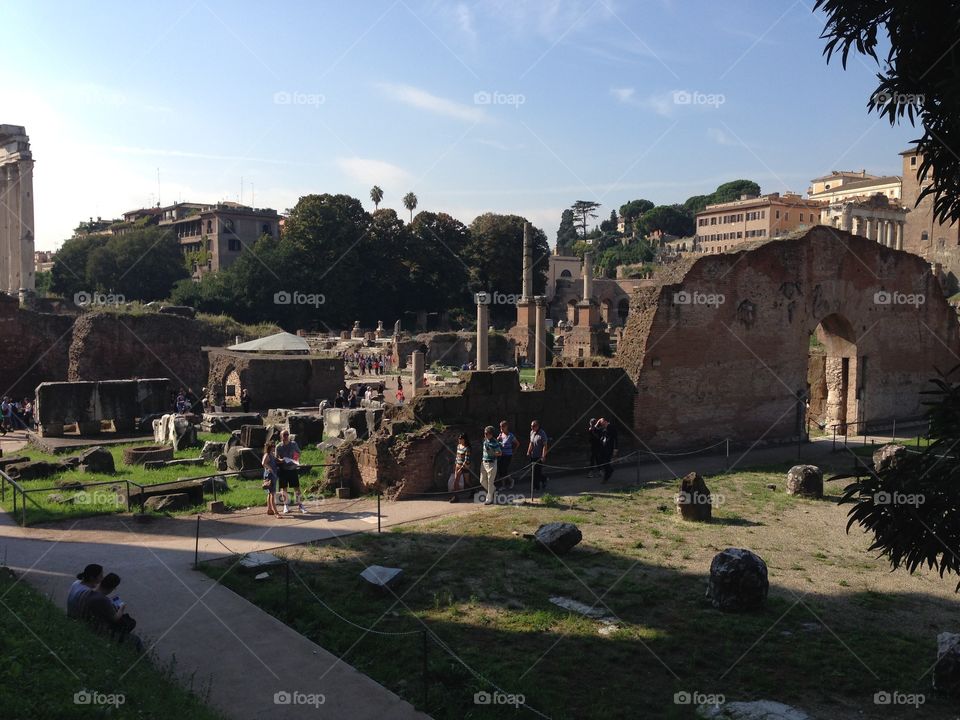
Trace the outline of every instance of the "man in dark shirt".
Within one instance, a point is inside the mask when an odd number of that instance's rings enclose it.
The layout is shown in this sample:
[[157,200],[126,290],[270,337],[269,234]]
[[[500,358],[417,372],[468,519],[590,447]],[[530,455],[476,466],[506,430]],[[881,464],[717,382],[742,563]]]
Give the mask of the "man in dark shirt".
[[[108,597],[120,583],[120,577],[114,573],[108,573],[101,581],[98,587],[87,594],[81,602],[81,616],[89,622],[95,629],[108,632],[112,635],[116,634],[121,643],[136,625],[136,621],[125,613],[126,605],[117,598]],[[138,648],[142,647],[141,641],[134,636],[134,641]]]
[[601,457],[603,476],[602,482],[607,483],[612,475],[613,471],[612,461],[614,457],[618,452],[618,440],[616,427],[608,420],[601,418],[597,424],[601,430],[600,440],[601,442]]

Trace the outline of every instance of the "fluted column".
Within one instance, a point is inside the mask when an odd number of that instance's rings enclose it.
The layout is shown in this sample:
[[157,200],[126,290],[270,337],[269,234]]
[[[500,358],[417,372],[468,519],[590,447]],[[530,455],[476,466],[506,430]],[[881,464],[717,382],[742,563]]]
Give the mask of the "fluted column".
[[535,377],[538,376],[540,370],[545,366],[546,350],[546,298],[538,295],[535,299],[536,306],[535,317],[535,349],[534,353],[535,363]]
[[872,240],[876,240],[875,231],[875,219],[869,216],[865,218],[866,230],[865,237]]
[[852,208],[848,205],[843,208],[842,215],[842,224],[841,226],[843,230],[848,232],[852,231]]
[[11,204],[13,199],[12,186],[9,180],[10,175],[8,166],[0,166],[0,291],[10,292],[9,282],[10,274],[9,270],[10,248],[13,241],[13,236],[11,224],[12,215]]
[[896,231],[895,246],[897,250],[903,250],[903,242],[904,222],[899,220],[896,224]]
[[861,236],[863,236],[865,232],[865,226],[864,217],[860,215],[854,215],[852,219],[854,223],[854,234]]
[[8,238],[8,248],[9,276],[8,286],[10,293],[17,295],[22,286],[21,269],[22,245],[24,232],[22,212],[23,199],[22,194],[22,176],[20,170],[20,162],[9,167],[10,179],[8,183],[10,190],[7,196],[7,205],[12,210]]
[[488,370],[488,341],[489,307],[484,296],[484,302],[477,302],[477,328],[476,349],[477,353],[476,370]]

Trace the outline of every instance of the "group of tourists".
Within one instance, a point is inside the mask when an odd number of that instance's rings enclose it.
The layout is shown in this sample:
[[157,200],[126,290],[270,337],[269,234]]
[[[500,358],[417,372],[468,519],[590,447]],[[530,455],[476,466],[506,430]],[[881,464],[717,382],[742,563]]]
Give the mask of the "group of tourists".
[[98,564],[89,564],[77,575],[68,592],[66,607],[68,617],[85,620],[97,631],[105,633],[121,642],[130,637],[137,649],[142,651],[142,641],[131,632],[136,626],[136,622],[126,611],[126,604],[114,594],[121,580],[117,574],[113,573],[104,574],[104,568]]
[[359,375],[369,374],[376,375],[382,375],[388,372],[392,369],[392,360],[389,355],[379,354],[364,354],[358,351],[344,351],[341,356],[345,363],[349,366],[357,369]]
[[[289,513],[290,495],[292,490],[297,508],[303,515],[308,513],[304,506],[299,479],[301,450],[296,441],[291,439],[289,431],[285,429],[281,433],[281,443],[268,442],[265,446],[262,459],[263,477],[262,487],[267,493],[267,514],[279,517]],[[277,505],[278,499],[282,505],[282,511],[278,512]]]
[[341,389],[334,398],[333,407],[338,408],[342,408],[355,409],[361,407],[361,400],[367,400],[368,402],[384,395],[386,388],[384,381],[380,381],[376,383],[360,383],[355,387],[349,389],[345,388]]
[[[499,423],[499,434],[493,426],[486,426],[483,431],[480,468],[478,480],[485,493],[484,505],[493,505],[498,487],[514,488],[516,471],[510,472],[513,457],[521,447],[521,443],[514,433],[510,431],[508,422],[504,420]],[[542,472],[549,446],[549,438],[537,419],[530,424],[530,434],[526,452],[534,489],[546,489],[547,479]],[[448,490],[453,493],[449,502],[458,502],[457,492],[464,490],[472,483],[471,462],[472,448],[468,433],[460,433],[454,459],[454,470],[448,482]]]
[[35,428],[33,408],[33,404],[30,398],[24,398],[22,402],[14,400],[11,396],[4,396],[0,402],[0,434],[5,435],[8,431],[25,430],[31,430]]

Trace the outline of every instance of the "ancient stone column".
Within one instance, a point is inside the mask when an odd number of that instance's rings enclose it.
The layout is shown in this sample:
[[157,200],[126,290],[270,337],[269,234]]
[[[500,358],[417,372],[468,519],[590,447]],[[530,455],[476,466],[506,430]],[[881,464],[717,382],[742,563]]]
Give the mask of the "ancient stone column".
[[866,230],[865,236],[869,239],[876,240],[875,231],[875,219],[869,216],[865,218]]
[[853,218],[855,226],[854,234],[861,236],[864,236],[865,230],[865,224],[864,217],[860,215],[854,215]]
[[9,168],[0,164],[0,291],[9,291],[10,261],[10,246],[13,242],[11,222],[12,212],[10,204],[12,199],[11,186],[9,182]]
[[425,358],[423,352],[415,351],[411,355],[411,375],[410,396],[413,397],[416,395],[418,390],[424,388],[424,380]]
[[887,221],[883,219],[877,219],[878,226],[878,230],[877,232],[879,245],[887,246]]
[[33,161],[29,146],[29,140],[22,126],[0,124],[0,289],[15,296],[19,294],[21,289],[32,291],[34,287],[34,271],[33,190],[32,181]]
[[904,221],[897,221],[896,226],[895,248],[898,250],[903,250],[903,241],[904,225]]
[[850,205],[846,205],[843,209],[842,214],[842,228],[844,231],[851,232],[852,230],[852,209]]
[[481,298],[485,302],[477,302],[477,327],[476,350],[477,354],[476,365],[477,370],[488,370],[488,336],[489,314],[489,306],[486,301],[489,296],[485,296]]
[[529,301],[533,296],[533,242],[531,226],[529,222],[525,222],[523,229],[523,247],[522,270],[522,301]]
[[539,371],[545,366],[546,354],[546,306],[547,304],[545,296],[537,296],[535,299],[536,306],[535,321],[535,350],[534,354],[535,360],[535,376],[539,375]]
[[590,301],[593,296],[593,276],[592,252],[589,251],[584,253],[583,264],[583,301]]

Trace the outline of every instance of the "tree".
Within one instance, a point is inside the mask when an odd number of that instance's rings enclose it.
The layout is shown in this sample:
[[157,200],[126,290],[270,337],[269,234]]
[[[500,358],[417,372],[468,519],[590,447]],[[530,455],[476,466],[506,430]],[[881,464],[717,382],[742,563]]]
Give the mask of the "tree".
[[592,201],[578,200],[571,207],[575,222],[580,225],[582,232],[582,237],[586,237],[587,233],[587,225],[589,220],[597,217],[596,209],[600,207],[601,203]]
[[[487,213],[476,217],[470,226],[470,236],[464,255],[471,272],[470,283],[472,291],[486,291],[505,296],[513,295],[519,297],[522,291],[523,230],[526,219],[519,216]],[[533,294],[541,294],[545,291],[549,251],[546,235],[540,229],[533,227]],[[495,303],[491,307],[491,315],[502,321],[515,317],[515,310],[513,306]]]
[[79,235],[65,241],[57,252],[51,272],[51,292],[71,301],[78,292],[89,292],[94,289],[87,280],[86,270],[89,256],[92,251],[107,244],[108,235]]
[[379,186],[375,185],[370,191],[370,199],[374,202],[375,206],[375,211],[379,209],[379,204],[382,200],[384,195],[383,190]]
[[630,224],[644,213],[655,206],[654,202],[644,199],[638,199],[627,202],[620,207],[620,216],[624,219],[625,223]]
[[960,488],[956,481],[960,468],[956,447],[960,441],[960,385],[951,379],[960,370],[958,366],[932,381],[937,389],[924,393],[932,398],[928,405],[931,443],[920,453],[904,452],[878,464],[876,469],[853,475],[841,475],[831,479],[856,478],[846,489],[840,502],[853,505],[848,514],[847,532],[855,523],[874,536],[868,552],[877,551],[888,558],[893,569],[904,567],[911,573],[923,566],[938,570],[941,577],[948,573],[960,576],[960,556],[953,550],[960,535]]
[[692,217],[684,210],[683,206],[656,206],[643,214],[639,220],[639,225],[642,235],[647,236],[656,231],[681,237],[685,237],[694,234],[694,223]]
[[424,211],[418,214],[412,223],[408,226],[407,245],[400,267],[400,273],[406,280],[404,293],[398,306],[410,310],[430,310],[466,307],[472,304],[468,289],[469,269],[466,263],[467,248],[470,241],[470,231],[464,224],[445,213],[433,213]]
[[416,208],[418,204],[418,200],[416,195],[412,192],[409,192],[404,196],[403,201],[404,206],[410,213],[410,219],[412,223],[413,217],[413,212]]
[[[906,116],[912,126],[919,120],[925,131],[916,142],[922,159],[917,171],[917,179],[929,182],[917,200],[933,195],[935,218],[941,221],[960,220],[960,157],[955,150],[960,144],[960,46],[957,42],[957,29],[960,25],[960,0],[918,3],[913,0],[816,0],[814,9],[824,11],[828,17],[821,37],[828,40],[823,51],[828,63],[838,51],[845,70],[851,49],[874,60],[881,67],[877,75],[879,82],[867,105],[868,110],[888,119],[891,125],[897,125]],[[885,33],[890,45],[883,64],[877,56],[878,38]]]
[[559,228],[557,234],[557,239],[556,246],[558,255],[568,255],[572,254],[572,246],[576,242],[578,237],[574,221],[574,214],[572,209],[565,209],[562,214]]
[[708,205],[739,200],[742,195],[760,195],[760,186],[755,182],[750,180],[738,179],[719,185],[713,193],[706,195],[700,195],[692,196],[683,203],[683,207],[692,217],[703,210]]
[[616,210],[612,210],[608,220],[601,222],[600,226],[600,230],[605,233],[616,233],[619,221]]

